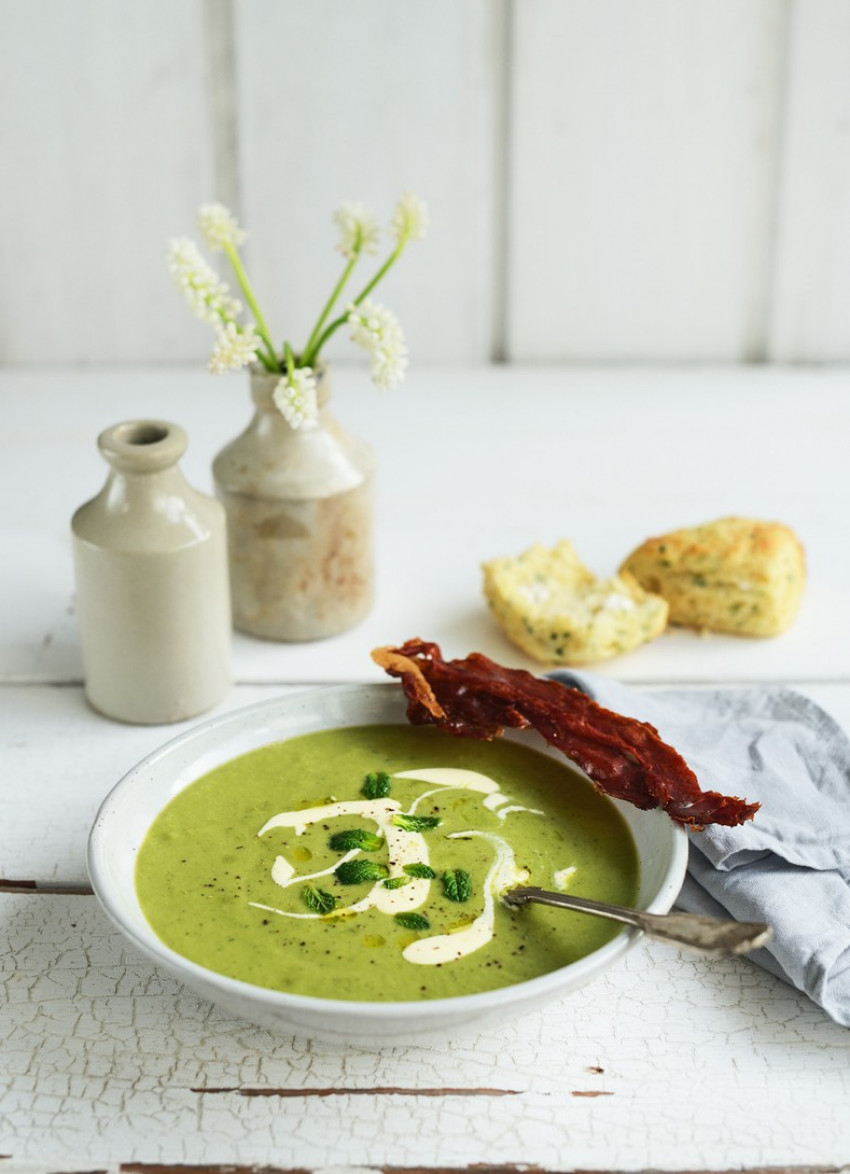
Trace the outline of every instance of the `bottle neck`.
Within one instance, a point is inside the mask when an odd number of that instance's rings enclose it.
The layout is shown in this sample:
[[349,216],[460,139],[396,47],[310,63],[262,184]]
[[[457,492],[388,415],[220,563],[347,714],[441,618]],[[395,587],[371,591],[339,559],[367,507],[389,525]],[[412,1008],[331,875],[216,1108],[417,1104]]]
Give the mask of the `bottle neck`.
[[76,512],[73,522],[74,533],[83,540],[109,549],[141,552],[179,549],[206,539],[221,522],[219,505],[196,491],[184,480],[178,461],[186,447],[186,436],[182,429],[168,422],[147,420],[124,423],[107,430],[97,439],[100,450],[110,466],[108,477],[99,494]]
[[185,431],[177,425],[161,420],[139,420],[118,424],[102,432],[98,438],[98,448],[115,473],[130,477],[160,474],[170,470],[176,472],[177,463],[187,448],[187,437]]
[[110,470],[102,492],[105,507],[110,513],[119,514],[142,509],[156,511],[175,520],[184,513],[186,497],[191,491],[179,468],[175,465],[164,469],[147,472],[138,472],[114,467]]

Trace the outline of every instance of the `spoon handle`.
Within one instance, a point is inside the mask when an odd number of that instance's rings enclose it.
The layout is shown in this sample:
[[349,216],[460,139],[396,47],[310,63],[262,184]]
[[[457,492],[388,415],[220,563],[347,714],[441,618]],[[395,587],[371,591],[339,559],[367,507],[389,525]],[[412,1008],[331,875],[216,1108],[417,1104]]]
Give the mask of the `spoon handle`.
[[596,915],[635,926],[651,937],[670,942],[706,953],[726,953],[741,954],[762,946],[772,938],[772,928],[764,923],[746,923],[686,913],[655,914],[524,885],[505,892],[501,898],[509,905],[518,906],[534,903],[560,907]]

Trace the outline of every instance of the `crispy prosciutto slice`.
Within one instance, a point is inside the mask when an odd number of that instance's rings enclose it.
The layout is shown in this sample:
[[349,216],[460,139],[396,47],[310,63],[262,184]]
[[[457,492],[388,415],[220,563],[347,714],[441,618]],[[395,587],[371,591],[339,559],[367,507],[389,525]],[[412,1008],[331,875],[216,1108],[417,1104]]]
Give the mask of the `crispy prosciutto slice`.
[[399,678],[408,700],[407,718],[415,725],[433,724],[452,734],[483,740],[498,738],[505,728],[534,728],[549,743],[582,768],[601,792],[645,809],[661,806],[672,819],[696,831],[711,823],[733,826],[752,819],[759,805],[715,792],[702,792],[696,777],[678,752],[662,740],[654,726],[603,708],[580,691],[553,680],[535,676],[524,670],[506,668],[473,651],[466,659],[444,661],[438,645],[414,638],[398,648],[385,647],[374,650],[371,657],[391,676]]

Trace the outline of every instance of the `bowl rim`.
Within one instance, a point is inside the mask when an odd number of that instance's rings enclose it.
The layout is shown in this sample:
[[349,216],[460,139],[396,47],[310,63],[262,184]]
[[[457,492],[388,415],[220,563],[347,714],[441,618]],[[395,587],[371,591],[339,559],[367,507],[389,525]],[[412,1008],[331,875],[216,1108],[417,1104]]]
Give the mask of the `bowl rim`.
[[[172,737],[134,764],[108,792],[98,809],[87,839],[86,865],[94,894],[111,921],[142,953],[189,986],[192,980],[210,990],[260,1003],[264,1009],[321,1014],[331,1019],[355,1015],[378,1016],[389,1022],[409,1018],[415,1013],[418,1023],[464,1009],[481,1014],[515,1003],[522,1003],[583,985],[631,949],[642,935],[639,929],[624,926],[607,944],[571,963],[533,978],[488,991],[425,1000],[389,1001],[345,1000],[295,994],[258,985],[213,971],[183,956],[160,940],[145,918],[133,887],[133,901],[148,933],[142,934],[124,916],[118,900],[113,896],[105,865],[106,843],[121,802],[149,768],[212,733],[242,726],[246,722],[317,694],[341,696],[379,690],[405,699],[400,686],[392,682],[364,682],[312,686],[266,699],[213,716]],[[688,835],[682,827],[667,817],[671,836],[670,861],[649,903],[638,907],[648,912],[666,913],[672,906],[683,884],[688,860]],[[620,811],[631,806],[609,798]],[[139,845],[152,824],[152,819],[138,838]],[[158,805],[154,820],[171,797]],[[206,773],[207,767],[185,785]],[[249,751],[237,750],[231,758]],[[572,760],[564,759],[583,774]],[[656,809],[642,814],[654,816]]]

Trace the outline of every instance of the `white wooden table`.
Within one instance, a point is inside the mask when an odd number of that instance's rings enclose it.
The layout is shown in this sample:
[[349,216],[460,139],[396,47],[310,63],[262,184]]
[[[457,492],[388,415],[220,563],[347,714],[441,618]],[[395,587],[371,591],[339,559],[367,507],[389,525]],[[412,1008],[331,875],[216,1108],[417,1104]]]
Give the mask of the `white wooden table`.
[[[208,488],[211,455],[248,419],[247,395],[240,378],[216,381],[194,370],[5,371],[0,377],[0,594],[0,960],[0,1174],[99,1171],[384,1169],[709,1170],[788,1168],[835,1170],[850,1164],[850,1036],[801,995],[743,960],[705,962],[660,945],[640,943],[615,970],[562,1003],[472,1041],[375,1053],[271,1036],[196,999],[125,945],[87,891],[83,849],[88,828],[103,795],[136,760],[182,728],[122,727],[94,715],[83,701],[68,531],[71,511],[100,487],[105,471],[94,447],[97,431],[122,419],[156,415],[180,422],[191,436],[183,471],[198,488]],[[636,684],[782,682],[801,688],[850,729],[850,560],[848,549],[850,373],[842,370],[417,369],[400,392],[380,397],[358,371],[337,371],[335,405],[344,424],[372,440],[380,454],[379,589],[375,612],[359,629],[334,640],[298,647],[234,638],[235,688],[222,709],[322,682],[377,679],[368,649],[416,635],[437,640],[450,657],[478,649],[509,664],[533,668],[494,628],[481,601],[478,565],[482,559],[567,535],[597,573],[610,573],[630,548],[649,534],[733,512],[783,520],[797,529],[808,551],[810,580],[802,613],[790,633],[766,643],[677,632],[599,670]]]

